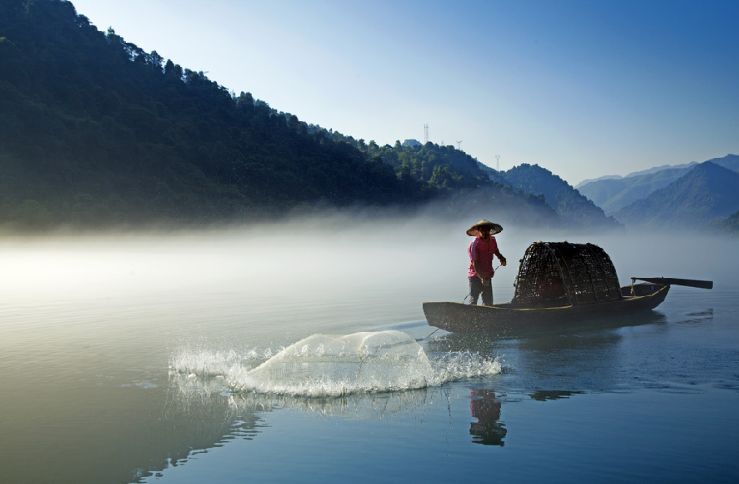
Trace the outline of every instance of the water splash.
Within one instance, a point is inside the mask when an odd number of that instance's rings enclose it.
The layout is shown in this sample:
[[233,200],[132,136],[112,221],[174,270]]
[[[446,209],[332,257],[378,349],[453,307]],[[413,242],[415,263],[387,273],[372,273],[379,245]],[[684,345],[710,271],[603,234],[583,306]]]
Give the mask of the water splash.
[[241,355],[234,351],[222,352],[182,350],[171,358],[170,369],[178,376],[186,375],[191,379],[213,378],[220,379],[231,391],[315,397],[332,396],[366,392],[385,392],[425,388],[429,386],[437,386],[449,381],[471,378],[501,373],[500,361],[469,352],[452,352],[429,356],[417,342],[406,334],[398,331],[380,331],[355,333],[341,336],[313,335],[282,349],[273,356],[271,350],[259,351],[253,350]]

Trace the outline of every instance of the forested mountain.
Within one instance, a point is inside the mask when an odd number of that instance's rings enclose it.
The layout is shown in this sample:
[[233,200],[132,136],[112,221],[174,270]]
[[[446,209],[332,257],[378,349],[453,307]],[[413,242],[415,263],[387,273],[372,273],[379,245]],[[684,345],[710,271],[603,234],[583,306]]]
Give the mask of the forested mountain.
[[371,145],[367,147],[368,154],[373,157],[379,157],[386,163],[394,167],[399,174],[406,174],[437,187],[456,189],[461,188],[472,188],[489,184],[489,180],[482,171],[478,168],[477,161],[466,153],[451,146],[441,146],[430,143],[416,147],[412,146],[403,146],[397,143],[393,147],[389,146],[380,147],[376,145]]
[[505,185],[510,186],[509,182],[505,178],[505,171],[499,171],[488,166],[482,163],[478,163],[478,167],[487,175],[489,179],[497,183]]
[[441,189],[473,188],[484,185],[488,185],[489,179],[479,166],[479,162],[468,154],[451,146],[443,146],[428,142],[424,144],[402,144],[397,140],[393,146],[388,145],[380,146],[373,141],[367,142],[333,131],[328,131],[316,126],[310,126],[311,131],[323,130],[324,134],[335,141],[349,144],[366,154],[371,159],[380,160],[393,167],[399,177],[410,177],[431,187]]
[[532,215],[532,220],[557,218],[542,200],[489,181],[472,158],[460,151],[427,143],[421,147],[378,146],[303,122],[290,114],[276,111],[247,93],[236,95],[206,77],[129,43],[112,30],[102,33],[83,16],[77,14],[71,3],[59,0],[1,0],[0,5],[0,149],[0,223],[44,226],[62,223],[77,225],[120,223],[136,224],[164,220],[188,222],[255,219],[302,206],[382,205],[413,206],[439,199],[443,206],[463,209],[473,190],[480,203],[506,205]]
[[366,145],[363,141],[345,137],[335,132],[331,134],[336,139],[348,142],[367,154],[371,159],[379,159],[393,167],[401,180],[413,179],[426,189],[434,189],[438,197],[443,197],[444,202],[435,204],[434,208],[448,216],[453,216],[468,213],[491,213],[503,220],[516,221],[520,223],[550,224],[555,225],[561,222],[561,218],[553,208],[545,201],[543,196],[529,193],[513,187],[496,171],[488,167],[466,153],[451,146],[442,146],[428,142],[422,145],[402,145],[399,141],[393,146],[379,146],[373,142]]
[[545,200],[568,225],[586,227],[615,227],[619,224],[612,218],[605,215],[603,211],[557,175],[537,165],[522,164],[500,174],[507,183],[514,188],[524,192],[543,196]]
[[[411,177],[426,186],[430,186],[437,190],[445,190],[448,194],[445,203],[435,205],[436,209],[452,216],[466,213],[493,214],[499,220],[504,221],[556,225],[562,219],[541,195],[528,193],[513,187],[494,170],[483,165],[477,160],[466,153],[451,146],[441,146],[430,143],[419,146],[402,146],[399,142],[392,147],[388,145],[381,147],[371,143],[360,148],[374,158],[379,158],[394,167],[401,180]],[[489,171],[495,172],[490,176]]]
[[430,195],[413,180],[398,179],[391,166],[370,158],[352,146],[331,140],[322,130],[310,133],[307,125],[294,116],[273,110],[247,93],[233,95],[207,77],[164,60],[155,52],[147,53],[110,31],[103,35],[67,2],[4,0],[0,3],[0,136],[0,216],[3,220],[92,222],[106,217],[118,220],[250,217],[263,212],[263,206],[277,210],[300,203],[322,201],[336,205],[358,202],[382,204],[415,202]]
[[[686,174],[699,163],[693,162],[685,165],[667,166],[658,167],[630,174],[624,177],[613,177],[603,178],[583,183],[578,186],[578,190],[610,215],[638,200],[645,198],[656,191],[668,185]],[[730,154],[725,157],[707,160],[717,165],[739,172],[739,156]]]
[[639,200],[620,210],[615,215],[618,220],[630,225],[671,226],[706,226],[730,215],[739,210],[739,173],[733,171],[711,162],[705,162],[695,166],[686,174],[665,187],[654,192],[646,198]]

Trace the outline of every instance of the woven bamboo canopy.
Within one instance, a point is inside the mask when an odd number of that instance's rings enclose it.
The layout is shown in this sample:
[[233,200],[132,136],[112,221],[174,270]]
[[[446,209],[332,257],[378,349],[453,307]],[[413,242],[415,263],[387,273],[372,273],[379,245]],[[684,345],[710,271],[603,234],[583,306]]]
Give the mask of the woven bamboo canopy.
[[526,307],[557,306],[572,304],[576,305],[618,300],[622,297],[616,271],[608,254],[601,248],[592,244],[576,244],[565,242],[535,242],[528,247],[521,262],[515,285],[515,293],[512,303],[517,306]]

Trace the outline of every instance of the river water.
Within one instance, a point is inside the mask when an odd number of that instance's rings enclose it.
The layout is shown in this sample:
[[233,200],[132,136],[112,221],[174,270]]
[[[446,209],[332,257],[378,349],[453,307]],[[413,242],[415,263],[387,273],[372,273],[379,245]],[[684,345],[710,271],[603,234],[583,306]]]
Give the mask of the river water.
[[[610,254],[624,284],[631,275],[714,279],[713,291],[675,287],[655,313],[628,318],[615,327],[571,331],[514,339],[451,335],[427,326],[420,307],[423,300],[462,300],[466,294],[466,224],[441,225],[420,221],[387,223],[320,220],[229,230],[160,234],[65,235],[3,238],[0,242],[0,460],[1,482],[337,482],[490,480],[685,481],[737,482],[739,473],[739,261],[736,239],[661,234],[569,235],[572,242],[594,241]],[[510,264],[495,276],[495,301],[510,300],[518,260],[531,240],[565,240],[563,234],[505,231],[497,239]]]

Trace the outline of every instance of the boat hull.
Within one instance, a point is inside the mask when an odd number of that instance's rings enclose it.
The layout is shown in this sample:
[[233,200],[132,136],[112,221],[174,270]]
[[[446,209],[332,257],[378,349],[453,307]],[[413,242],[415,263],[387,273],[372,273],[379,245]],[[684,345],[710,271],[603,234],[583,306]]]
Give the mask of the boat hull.
[[476,306],[450,302],[423,302],[423,310],[429,325],[451,332],[482,333],[493,333],[500,336],[514,335],[529,331],[536,331],[566,327],[580,327],[586,325],[602,323],[604,319],[618,318],[627,315],[651,310],[663,302],[669,290],[669,285],[640,284],[622,288],[623,299],[615,301],[583,305],[574,305],[540,308],[521,308],[505,304],[489,306]]

